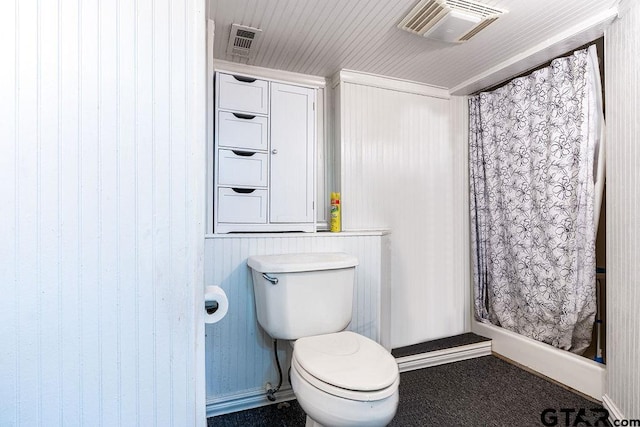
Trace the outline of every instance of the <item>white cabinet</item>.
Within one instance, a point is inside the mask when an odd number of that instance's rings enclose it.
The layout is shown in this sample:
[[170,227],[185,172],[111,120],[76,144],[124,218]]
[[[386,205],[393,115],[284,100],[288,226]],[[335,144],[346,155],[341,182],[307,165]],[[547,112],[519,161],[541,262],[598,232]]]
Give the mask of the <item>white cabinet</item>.
[[315,232],[315,169],[316,133],[315,88],[301,86],[216,72],[214,167],[214,233],[240,232],[299,231]]

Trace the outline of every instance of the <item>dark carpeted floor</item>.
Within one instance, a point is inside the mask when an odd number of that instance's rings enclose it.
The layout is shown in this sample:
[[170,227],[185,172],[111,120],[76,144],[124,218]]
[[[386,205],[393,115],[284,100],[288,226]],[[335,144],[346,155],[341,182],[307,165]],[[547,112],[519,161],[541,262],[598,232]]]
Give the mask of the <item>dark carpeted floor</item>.
[[[555,410],[558,424],[552,425],[565,425],[567,412],[561,412],[561,409],[575,411],[567,425],[574,425],[575,415],[583,408],[589,424],[584,423],[576,425],[595,425],[595,421],[600,417],[600,413],[594,413],[592,409],[602,410],[601,406],[546,380],[519,368],[493,356],[487,356],[469,360],[401,374],[400,401],[397,414],[391,425],[396,426],[544,426],[540,415],[547,409]],[[550,412],[545,420],[551,426],[554,412]]]
[[240,426],[245,427],[284,427],[305,426],[306,416],[296,400],[292,400],[284,404],[275,404],[254,409],[208,418],[208,427],[236,427]]
[[[596,421],[605,414],[600,404],[592,402],[557,385],[492,356],[488,356],[429,368],[401,373],[399,408],[391,426],[501,426],[507,427],[557,425],[604,426],[609,424]],[[246,426],[304,426],[306,416],[296,401],[290,401],[290,407],[278,409],[276,405],[210,418],[208,422],[209,427]],[[548,411],[543,423],[541,416],[544,411]]]

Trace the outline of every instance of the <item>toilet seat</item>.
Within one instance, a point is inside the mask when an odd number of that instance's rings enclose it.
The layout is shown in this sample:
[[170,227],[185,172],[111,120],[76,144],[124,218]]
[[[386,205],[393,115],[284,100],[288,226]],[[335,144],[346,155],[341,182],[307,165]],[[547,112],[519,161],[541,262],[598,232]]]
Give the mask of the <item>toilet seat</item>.
[[397,363],[387,350],[374,341],[355,333],[347,331],[337,333],[305,337],[296,341],[293,354],[292,365],[304,379],[315,387],[330,394],[347,399],[361,401],[373,401],[385,399],[397,391],[399,380],[399,373]]
[[341,398],[355,401],[368,402],[381,401],[391,396],[397,392],[400,379],[399,375],[396,379],[390,386],[382,390],[370,391],[358,391],[337,387],[319,380],[311,375],[301,367],[295,356],[292,360],[292,366],[301,377],[308,383],[318,389],[328,394]]

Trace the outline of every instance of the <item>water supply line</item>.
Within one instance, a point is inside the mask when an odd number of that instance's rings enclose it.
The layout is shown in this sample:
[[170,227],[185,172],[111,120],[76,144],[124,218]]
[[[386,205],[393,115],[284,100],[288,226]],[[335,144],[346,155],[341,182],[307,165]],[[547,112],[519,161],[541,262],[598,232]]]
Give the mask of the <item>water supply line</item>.
[[272,388],[270,383],[267,384],[267,392],[266,390],[267,399],[272,402],[276,400],[275,393],[279,391],[281,387],[282,383],[282,371],[280,365],[277,349],[277,339],[273,339],[273,344],[275,359],[278,372],[279,380],[278,384],[276,388]]

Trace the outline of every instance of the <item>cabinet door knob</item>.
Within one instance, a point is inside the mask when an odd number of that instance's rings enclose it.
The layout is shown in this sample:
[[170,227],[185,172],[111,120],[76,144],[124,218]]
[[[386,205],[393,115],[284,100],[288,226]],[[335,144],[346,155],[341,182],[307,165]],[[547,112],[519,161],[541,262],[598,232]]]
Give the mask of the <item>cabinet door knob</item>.
[[274,148],[275,149],[272,149],[271,153],[275,155],[276,154],[278,153],[278,150]]

